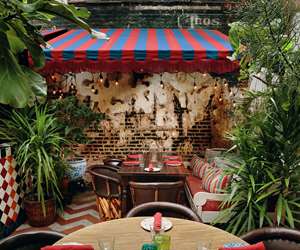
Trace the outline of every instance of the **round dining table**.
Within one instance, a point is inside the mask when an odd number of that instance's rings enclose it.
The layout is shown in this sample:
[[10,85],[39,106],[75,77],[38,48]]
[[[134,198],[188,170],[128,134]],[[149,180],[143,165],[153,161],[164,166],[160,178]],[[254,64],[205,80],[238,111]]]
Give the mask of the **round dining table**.
[[[148,217],[134,217],[128,218],[119,219],[103,222],[89,226],[74,232],[66,236],[54,245],[58,245],[70,243],[75,243],[89,244],[93,246],[95,250],[101,250],[99,246],[99,242],[114,241],[114,250],[141,250],[142,244],[151,242],[151,233],[141,228],[141,221]],[[173,218],[167,218],[172,222],[173,226],[166,234],[171,236],[171,246],[170,250],[198,250],[197,247],[200,242],[205,243],[211,243],[211,250],[215,250],[227,243],[246,243],[236,236],[215,227],[201,223],[188,220]]]

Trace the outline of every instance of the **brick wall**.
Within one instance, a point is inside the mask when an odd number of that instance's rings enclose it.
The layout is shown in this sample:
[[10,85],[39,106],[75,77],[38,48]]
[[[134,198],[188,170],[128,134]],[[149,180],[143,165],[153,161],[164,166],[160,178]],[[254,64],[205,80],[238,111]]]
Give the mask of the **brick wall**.
[[[152,145],[153,141],[155,141],[159,144],[163,139],[162,137],[157,135],[160,132],[164,133],[167,129],[156,127],[154,119],[151,120],[152,129],[147,128],[143,129],[139,129],[133,121],[133,120],[140,119],[139,115],[130,115],[125,118],[125,129],[131,131],[132,135],[124,144],[120,145],[119,143],[120,137],[118,132],[109,135],[102,129],[97,130],[91,129],[87,131],[90,141],[90,143],[77,148],[78,152],[91,162],[100,162],[107,157],[111,156],[119,158],[124,158],[129,154],[148,151]],[[184,160],[190,160],[192,155],[201,153],[202,151],[211,146],[211,121],[209,115],[203,120],[197,123],[188,130],[188,135],[184,136],[182,125],[177,128],[174,132],[179,134],[171,143],[170,147],[164,147],[163,151],[176,151],[183,155]],[[184,145],[188,145],[191,143],[192,148],[184,148]],[[177,112],[178,121],[180,125],[180,116]]]
[[[209,0],[205,1],[201,0],[176,0],[158,1],[154,0],[150,1],[142,0],[124,0],[120,1],[114,0],[98,1],[74,0],[68,2],[80,7],[85,7],[91,12],[91,16],[87,21],[93,28],[125,28],[127,27],[134,28],[204,28],[217,29],[226,32],[228,29],[228,23],[232,17],[229,6],[229,1],[223,0]],[[75,27],[66,21],[57,18],[54,23],[58,26],[69,27]]]
[[[225,79],[217,79],[207,74],[195,73],[183,73],[145,74],[145,77],[140,79],[136,85],[132,85],[133,73],[118,75],[118,85],[114,84],[116,77],[114,73],[102,73],[103,77],[109,81],[109,87],[97,81],[97,75],[88,72],[84,72],[76,75],[76,79],[77,97],[83,101],[88,97],[90,101],[88,105],[93,109],[106,114],[107,120],[101,122],[98,130],[91,128],[86,132],[91,142],[85,145],[77,145],[76,149],[77,153],[85,156],[89,163],[100,162],[108,156],[112,156],[124,158],[127,154],[136,152],[147,151],[151,148],[158,148],[165,151],[176,151],[183,155],[185,160],[189,160],[194,153],[199,154],[208,147],[218,147],[227,146],[224,135],[231,127],[231,117],[233,100],[229,93],[231,89]],[[161,79],[164,83],[164,88],[161,87]],[[67,78],[67,83],[73,82]],[[52,83],[49,88],[55,87]]]

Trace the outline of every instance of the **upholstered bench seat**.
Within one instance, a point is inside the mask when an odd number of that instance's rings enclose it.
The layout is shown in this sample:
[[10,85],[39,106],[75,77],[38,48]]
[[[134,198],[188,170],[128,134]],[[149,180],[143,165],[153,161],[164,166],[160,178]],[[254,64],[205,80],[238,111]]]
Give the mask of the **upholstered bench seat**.
[[[200,160],[195,158],[191,162],[191,171],[190,175],[186,178],[185,190],[191,207],[199,216],[204,223],[209,223],[213,222],[220,212],[221,208],[222,201],[226,198],[227,194],[220,192],[214,192],[207,189],[203,182],[205,178],[205,172],[201,170],[201,166],[198,162],[198,168],[193,167],[193,165],[197,164],[197,160]],[[201,178],[201,171],[204,176],[204,178]],[[208,172],[211,168],[207,168]],[[226,222],[225,220],[221,222]]]

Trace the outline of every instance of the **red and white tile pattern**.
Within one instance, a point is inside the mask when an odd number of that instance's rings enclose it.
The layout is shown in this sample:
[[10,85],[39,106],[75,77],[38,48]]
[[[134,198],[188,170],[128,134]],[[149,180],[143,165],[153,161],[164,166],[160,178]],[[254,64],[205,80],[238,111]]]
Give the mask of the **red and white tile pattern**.
[[20,192],[20,186],[18,178],[19,178],[17,173],[15,161],[11,155],[11,151],[10,147],[1,147],[0,158],[0,223],[7,225],[16,221],[20,210],[21,199],[22,197],[22,192]]

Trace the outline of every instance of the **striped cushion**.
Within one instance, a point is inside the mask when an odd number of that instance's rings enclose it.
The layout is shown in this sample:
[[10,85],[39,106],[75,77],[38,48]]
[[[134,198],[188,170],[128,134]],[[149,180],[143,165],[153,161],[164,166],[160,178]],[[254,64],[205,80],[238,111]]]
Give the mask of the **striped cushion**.
[[222,169],[214,168],[209,168],[205,173],[203,177],[202,184],[202,188],[206,191],[212,193],[223,193],[225,188],[227,187],[230,181],[230,177],[229,175],[225,175],[223,170]]
[[210,164],[206,162],[206,160],[196,155],[195,154],[192,158],[191,162],[192,172],[193,175],[202,179],[205,171],[209,166],[210,168]]

